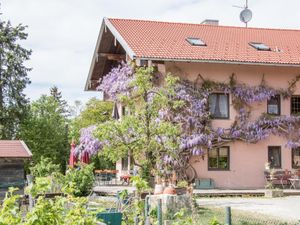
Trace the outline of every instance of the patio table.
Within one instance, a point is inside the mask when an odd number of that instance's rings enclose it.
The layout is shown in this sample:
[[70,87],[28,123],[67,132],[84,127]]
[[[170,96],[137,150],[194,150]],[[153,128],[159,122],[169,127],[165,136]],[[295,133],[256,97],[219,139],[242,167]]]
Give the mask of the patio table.
[[101,181],[102,182],[105,184],[109,184],[114,178],[115,180],[115,185],[116,183],[116,176],[118,172],[118,170],[95,170],[95,172],[96,180],[97,180],[99,185],[101,185]]
[[291,182],[290,189],[293,189],[291,188],[296,189],[299,187],[300,182],[300,178],[289,178],[290,184]]

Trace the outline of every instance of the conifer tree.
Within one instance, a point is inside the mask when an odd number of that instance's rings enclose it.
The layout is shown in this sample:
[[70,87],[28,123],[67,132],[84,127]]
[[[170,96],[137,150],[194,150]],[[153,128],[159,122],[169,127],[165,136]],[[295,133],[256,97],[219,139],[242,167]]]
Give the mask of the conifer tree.
[[25,117],[28,109],[28,100],[23,92],[25,88],[30,82],[27,74],[30,69],[25,66],[24,62],[28,60],[31,54],[31,50],[27,50],[20,45],[20,41],[27,39],[27,34],[25,31],[26,27],[20,24],[14,27],[9,21],[5,21],[1,19],[1,13],[0,16],[0,139],[15,139],[20,124]]

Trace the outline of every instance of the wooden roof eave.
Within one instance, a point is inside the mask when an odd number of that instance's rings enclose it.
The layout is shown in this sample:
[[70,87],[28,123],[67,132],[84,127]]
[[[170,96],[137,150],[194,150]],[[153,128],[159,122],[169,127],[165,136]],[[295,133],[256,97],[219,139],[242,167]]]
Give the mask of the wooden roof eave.
[[101,26],[94,51],[92,58],[91,64],[89,70],[88,76],[86,81],[84,90],[87,91],[93,90],[92,86],[94,81],[92,79],[95,68],[96,63],[103,54],[106,54],[107,57],[117,57],[116,55],[105,53],[100,53],[100,55],[99,56],[100,47],[104,32],[106,32],[106,29],[109,29],[111,33],[112,33],[114,37],[120,44],[125,51],[126,52],[126,56],[125,60],[131,59],[135,59],[135,54],[124,39],[117,30],[110,22],[108,18],[104,18]]

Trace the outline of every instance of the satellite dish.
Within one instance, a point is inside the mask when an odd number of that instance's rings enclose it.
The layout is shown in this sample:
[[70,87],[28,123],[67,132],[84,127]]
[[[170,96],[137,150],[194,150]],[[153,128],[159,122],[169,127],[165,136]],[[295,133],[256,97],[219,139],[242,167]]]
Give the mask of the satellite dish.
[[233,5],[233,7],[242,8],[243,8],[243,9],[240,14],[240,18],[241,22],[245,23],[247,28],[247,24],[252,18],[252,12],[249,8],[248,10],[248,0],[246,0],[246,5],[244,7],[240,6]]
[[247,8],[243,10],[242,10],[240,14],[240,18],[241,22],[245,23],[247,24],[252,18],[252,11]]

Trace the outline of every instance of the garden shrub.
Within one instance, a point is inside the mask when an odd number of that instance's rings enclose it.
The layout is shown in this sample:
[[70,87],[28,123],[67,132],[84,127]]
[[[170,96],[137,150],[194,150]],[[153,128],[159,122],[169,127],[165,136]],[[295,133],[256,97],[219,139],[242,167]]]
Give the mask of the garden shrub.
[[41,159],[39,163],[38,163],[34,166],[30,168],[31,173],[33,176],[34,177],[46,177],[56,172],[60,172],[60,166],[56,164],[54,164],[50,158],[41,157]]
[[26,212],[21,211],[19,205],[20,195],[15,195],[14,193],[17,189],[11,188],[7,193],[2,205],[0,208],[0,225],[61,225],[65,224],[78,225],[94,225],[97,221],[96,217],[96,213],[104,209],[100,209],[93,212],[89,211],[87,207],[88,199],[85,197],[74,197],[70,196],[64,197],[57,197],[53,199],[48,199],[43,196],[39,196],[34,206],[31,211],[26,214]]
[[2,205],[0,208],[0,225],[17,225],[21,223],[21,218],[22,220],[21,214],[19,208],[19,204],[18,202],[20,198],[20,195],[16,195],[13,193],[19,189],[16,188],[9,188],[9,191],[7,192],[2,204]]
[[65,178],[64,184],[64,188],[66,192],[75,196],[84,196],[88,195],[92,188],[94,181],[94,176],[93,172],[94,168],[93,164],[88,164],[90,165],[84,164],[80,164],[78,168],[69,168],[66,173]]

